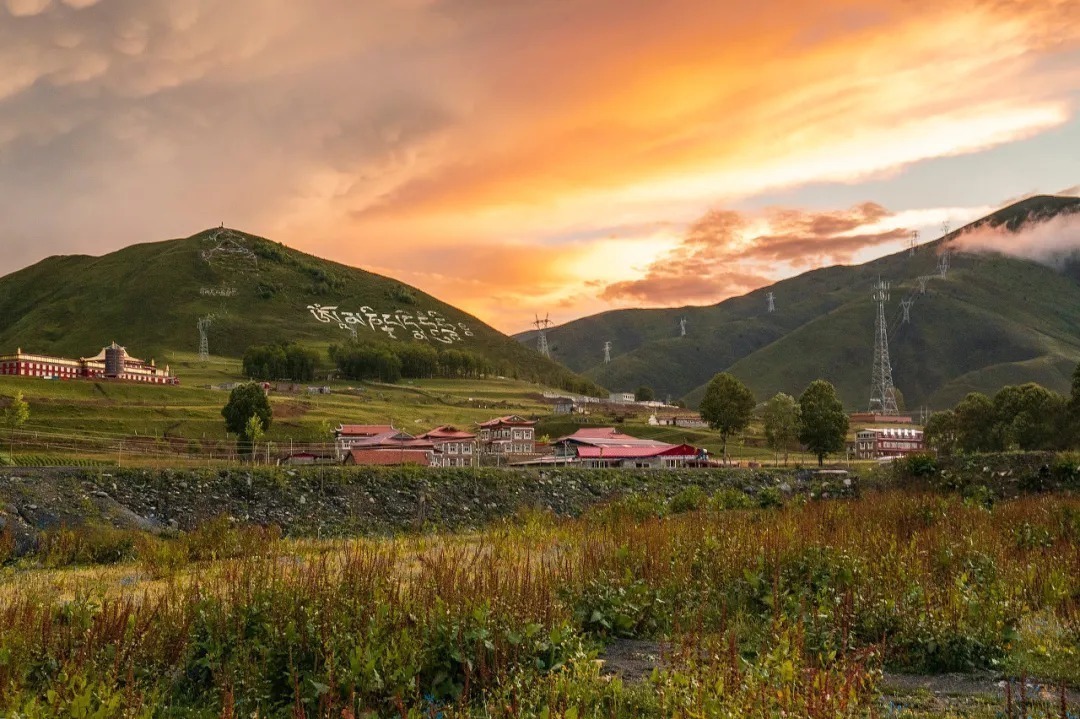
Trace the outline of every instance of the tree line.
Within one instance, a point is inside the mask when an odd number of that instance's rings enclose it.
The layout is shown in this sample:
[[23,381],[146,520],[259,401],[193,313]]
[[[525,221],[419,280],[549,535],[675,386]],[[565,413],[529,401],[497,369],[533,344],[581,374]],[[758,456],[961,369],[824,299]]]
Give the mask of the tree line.
[[977,392],[969,393],[951,409],[934,413],[927,422],[924,435],[927,446],[943,454],[991,452],[1015,450],[1029,451],[1070,449],[1080,446],[1080,364],[1072,376],[1071,395],[1065,396],[1034,383],[1004,387],[991,397]]
[[[816,380],[807,387],[797,400],[781,392],[765,403],[763,421],[767,441],[774,451],[787,453],[797,442],[817,457],[820,466],[826,456],[844,451],[849,424],[849,419],[833,385],[825,380]],[[721,435],[725,463],[727,458],[727,442],[730,437],[746,430],[752,420],[757,403],[751,390],[741,381],[729,373],[724,372],[716,375],[709,383],[700,405],[701,417]]]
[[322,360],[318,352],[304,347],[296,343],[278,343],[249,347],[243,357],[243,371],[247,377],[264,381],[277,380],[303,382],[314,381]]
[[[397,348],[352,341],[342,345],[330,345],[328,352],[330,363],[344,379],[360,381],[371,380],[394,384],[403,379],[475,379],[487,377],[501,377],[542,383],[579,394],[597,396],[603,395],[603,389],[586,379],[574,377],[569,371],[539,372],[524,372],[508,360],[492,361],[482,354],[459,349],[437,349],[423,344],[404,344]],[[323,358],[320,353],[296,343],[283,342],[249,347],[243,358],[243,371],[250,380],[309,382],[316,379],[323,367]]]

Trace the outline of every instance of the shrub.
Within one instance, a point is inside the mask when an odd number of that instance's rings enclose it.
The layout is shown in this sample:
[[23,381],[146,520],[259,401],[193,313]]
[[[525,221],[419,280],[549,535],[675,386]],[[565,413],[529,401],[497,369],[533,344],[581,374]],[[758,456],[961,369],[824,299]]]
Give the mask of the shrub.
[[669,505],[672,513],[678,514],[701,509],[705,502],[706,496],[703,490],[696,485],[685,488],[672,498]]
[[936,458],[932,453],[915,453],[907,456],[900,461],[900,469],[903,474],[908,477],[921,478],[931,477],[935,475],[938,470]]
[[759,492],[757,498],[759,507],[764,508],[776,508],[783,507],[785,503],[785,499],[781,490],[776,487],[766,487]]
[[754,501],[749,495],[739,489],[731,488],[724,488],[714,494],[709,500],[708,504],[711,509],[716,510],[748,509],[754,507]]

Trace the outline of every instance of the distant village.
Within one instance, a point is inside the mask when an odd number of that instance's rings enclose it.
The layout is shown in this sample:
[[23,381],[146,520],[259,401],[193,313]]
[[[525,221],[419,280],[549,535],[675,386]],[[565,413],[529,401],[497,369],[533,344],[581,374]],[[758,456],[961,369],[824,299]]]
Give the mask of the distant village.
[[[589,426],[547,442],[537,441],[534,419],[511,415],[493,418],[470,429],[444,425],[415,436],[391,425],[340,424],[334,432],[333,450],[302,448],[277,457],[277,463],[286,465],[325,464],[440,467],[449,468],[474,467],[483,465],[528,468],[573,466],[595,468],[678,469],[721,465],[705,448],[635,437],[613,426]],[[0,375],[57,380],[105,380],[175,386],[181,383],[167,365],[159,369],[154,360],[146,361],[130,356],[125,348],[113,342],[93,357],[71,359],[22,351],[0,357]],[[615,416],[620,423],[627,414],[650,425],[702,430],[709,428],[699,413],[659,401],[639,401],[633,393],[611,393],[606,400],[590,396],[549,393],[542,396],[552,403],[552,415],[588,417],[596,412]],[[860,425],[889,425],[859,429],[847,447],[847,457],[859,460],[888,460],[925,450],[923,431],[914,427],[911,416],[855,413],[851,421]],[[289,384],[285,391],[327,395],[333,390],[329,387]],[[261,382],[264,392],[280,389],[276,384]],[[232,390],[237,382],[213,386],[219,390]]]

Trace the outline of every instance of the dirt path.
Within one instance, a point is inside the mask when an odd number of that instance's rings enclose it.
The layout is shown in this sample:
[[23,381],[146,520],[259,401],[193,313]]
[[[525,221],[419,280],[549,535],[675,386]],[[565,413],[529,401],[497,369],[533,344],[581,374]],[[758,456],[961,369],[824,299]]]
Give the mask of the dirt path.
[[[886,673],[881,680],[882,706],[892,715],[900,716],[907,712],[951,713],[960,716],[996,709],[1003,713],[1008,704],[1006,683],[999,675],[992,673],[952,674],[931,675]],[[655,668],[666,666],[664,659],[669,645],[658,641],[619,639],[609,644],[599,658],[603,661],[602,674],[617,676],[628,682],[646,681]],[[1060,687],[1048,686],[1029,679],[1021,692],[1020,682],[1014,681],[1011,687],[1014,710],[1019,717],[1022,696],[1030,708],[1037,706],[1052,710],[1061,706]],[[1070,711],[1080,710],[1080,691],[1066,690],[1065,701]]]

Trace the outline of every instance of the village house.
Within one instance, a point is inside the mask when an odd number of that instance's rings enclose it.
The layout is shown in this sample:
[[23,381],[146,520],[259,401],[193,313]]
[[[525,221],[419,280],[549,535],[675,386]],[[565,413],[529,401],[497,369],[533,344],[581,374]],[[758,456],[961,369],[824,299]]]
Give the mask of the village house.
[[477,465],[476,435],[447,425],[436,428],[416,437],[420,440],[430,441],[433,445],[435,450],[435,462],[442,467],[469,467]]
[[707,452],[686,444],[674,445],[656,440],[636,438],[611,427],[599,428],[581,428],[571,435],[555,440],[552,444],[555,458],[584,467],[591,468],[631,468],[670,469],[708,463]]
[[502,458],[519,455],[535,455],[535,421],[528,420],[516,415],[494,418],[478,425],[477,441],[479,450],[482,454]]
[[921,430],[909,428],[868,428],[856,432],[855,449],[855,455],[857,459],[878,459],[900,457],[925,450],[923,433]]
[[169,366],[158,368],[154,359],[148,362],[129,356],[125,348],[113,342],[93,357],[75,360],[40,354],[25,353],[19,347],[13,355],[0,356],[0,375],[9,375],[61,380],[88,379],[100,379],[168,385],[179,385],[179,379],[172,375]]
[[[341,425],[335,431],[336,447],[339,460],[349,464],[422,464],[426,466],[437,466],[435,444],[429,440],[414,437],[389,425]],[[425,461],[420,462],[421,453]]]

